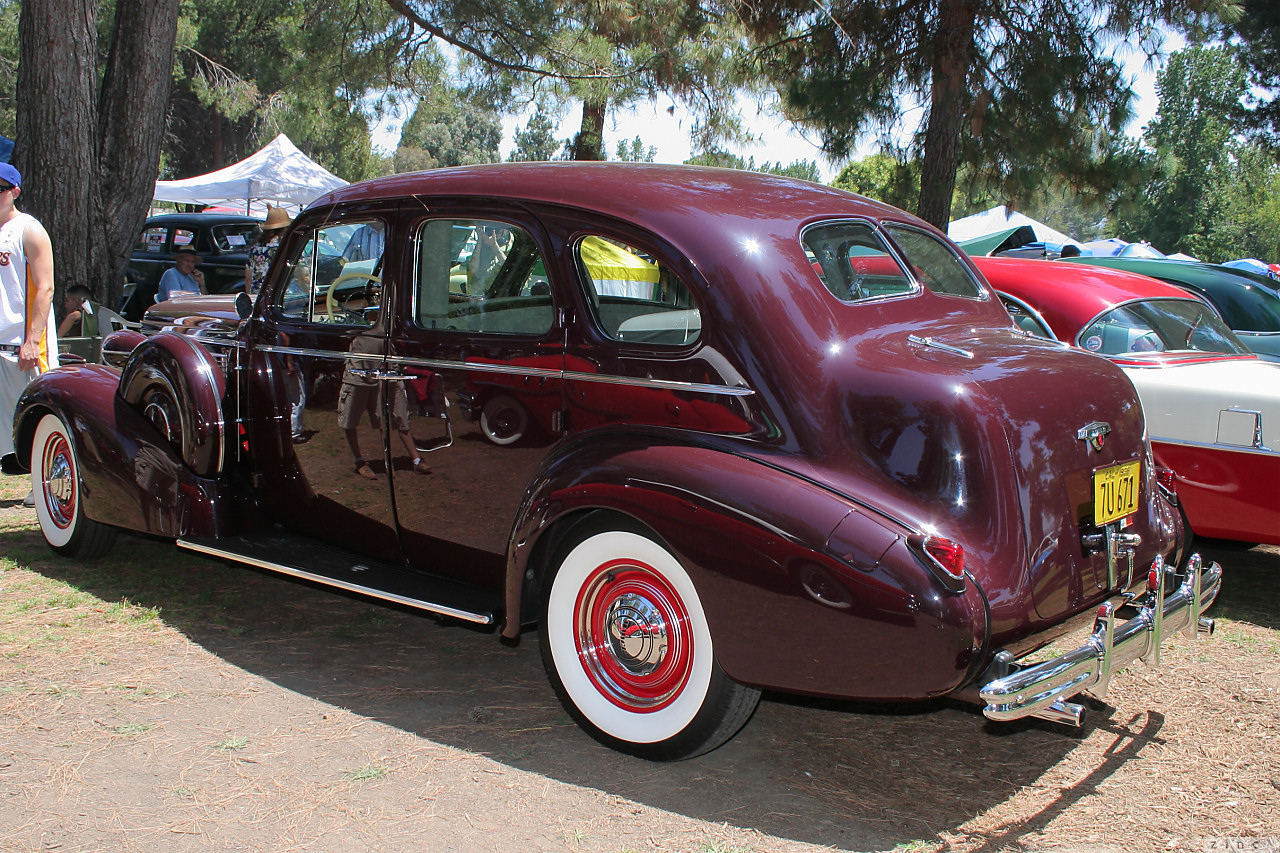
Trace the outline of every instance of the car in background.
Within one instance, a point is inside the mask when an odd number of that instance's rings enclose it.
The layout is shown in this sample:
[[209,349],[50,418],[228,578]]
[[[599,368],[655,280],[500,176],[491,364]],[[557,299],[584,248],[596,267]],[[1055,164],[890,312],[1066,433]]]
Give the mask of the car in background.
[[[1084,255],[1060,258],[1064,262],[1123,270],[1157,279],[1190,292],[1207,301],[1247,347],[1266,361],[1280,362],[1280,283],[1269,276],[1234,267],[1166,257],[1147,243],[1130,243],[1114,256]],[[1037,242],[1033,231],[1027,225],[960,242],[961,248],[974,257],[1054,258],[1057,254],[1046,254],[1046,244]]]
[[[570,716],[602,743],[653,760],[689,758],[725,742],[750,718],[763,689],[888,703],[949,697],[977,704],[995,721],[1033,716],[1080,725],[1085,708],[1069,698],[1104,686],[1129,661],[1153,657],[1170,633],[1210,631],[1202,613],[1218,593],[1222,569],[1187,554],[1179,514],[1158,486],[1140,404],[1131,384],[1113,363],[1017,332],[999,300],[952,242],[913,215],[826,186],[745,171],[641,164],[564,162],[473,166],[397,175],[337,189],[315,201],[288,227],[259,297],[180,296],[150,308],[143,324],[104,343],[114,365],[49,371],[26,389],[14,421],[19,458],[31,467],[42,534],[57,552],[82,557],[103,552],[119,528],[171,539],[180,547],[493,629],[511,642],[537,623],[544,669]],[[364,258],[325,267],[367,225]],[[1078,626],[1093,632],[1079,647],[1036,654]]]
[[974,262],[1001,295],[1020,329],[1108,357],[1126,372],[1141,398],[1156,464],[1167,470],[1165,483],[1173,490],[1191,528],[1199,535],[1257,543],[1280,544],[1280,365],[1261,360],[1232,333],[1206,303],[1180,289],[1148,277],[1117,270],[1053,261],[982,257]]
[[231,293],[244,287],[244,270],[248,260],[248,249],[263,220],[251,216],[221,213],[176,213],[158,215],[146,219],[126,271],[125,296],[120,313],[128,320],[139,321],[147,307],[154,303],[161,275],[173,265],[171,257],[179,248],[192,248],[202,259],[197,268],[204,271],[206,286],[210,294]]
[[1192,293],[1207,301],[1247,347],[1264,359],[1273,362],[1280,362],[1280,283],[1268,276],[1237,268],[1200,262],[1151,257],[1082,257],[1064,259],[1070,262],[1133,272],[1158,279]]

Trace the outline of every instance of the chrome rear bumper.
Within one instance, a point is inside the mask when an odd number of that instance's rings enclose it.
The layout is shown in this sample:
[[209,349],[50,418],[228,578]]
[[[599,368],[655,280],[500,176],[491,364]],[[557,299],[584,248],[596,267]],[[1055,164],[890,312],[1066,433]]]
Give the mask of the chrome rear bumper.
[[[1158,557],[1150,570],[1147,592],[1100,606],[1092,633],[1081,646],[1058,657],[1032,665],[1020,666],[1007,651],[997,654],[997,665],[1003,664],[1010,671],[982,686],[979,692],[985,704],[983,715],[994,720],[1010,720],[1030,716],[1077,725],[1082,724],[1084,707],[1064,700],[1084,690],[1101,699],[1113,674],[1139,658],[1159,664],[1161,643],[1178,631],[1186,631],[1193,639],[1199,633],[1213,633],[1214,621],[1201,615],[1214,601],[1221,587],[1222,568],[1216,563],[1204,566],[1198,553],[1190,558],[1185,573],[1178,573]],[[1123,611],[1124,621],[1117,621],[1117,610]],[[1176,587],[1172,593],[1165,594],[1168,586]]]

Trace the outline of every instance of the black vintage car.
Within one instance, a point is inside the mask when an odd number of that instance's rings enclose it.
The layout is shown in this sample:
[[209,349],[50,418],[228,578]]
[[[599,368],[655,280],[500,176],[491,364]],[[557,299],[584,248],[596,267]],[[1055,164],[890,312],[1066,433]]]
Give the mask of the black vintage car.
[[128,266],[124,301],[121,312],[128,320],[139,320],[146,308],[153,304],[161,275],[172,265],[171,256],[179,248],[192,248],[202,257],[198,268],[204,272],[209,293],[227,293],[242,288],[248,248],[262,220],[251,216],[220,213],[177,213],[152,216],[145,223]]

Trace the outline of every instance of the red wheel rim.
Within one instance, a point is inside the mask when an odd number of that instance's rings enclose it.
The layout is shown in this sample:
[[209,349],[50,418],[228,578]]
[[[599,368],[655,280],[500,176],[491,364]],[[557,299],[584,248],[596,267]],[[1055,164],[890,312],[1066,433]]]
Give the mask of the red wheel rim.
[[688,613],[678,591],[654,568],[634,560],[614,560],[595,568],[583,583],[576,600],[575,646],[580,661],[593,686],[615,705],[631,712],[646,713],[661,710],[678,698],[689,679],[693,664],[693,638]]
[[52,436],[45,446],[42,469],[42,494],[51,522],[60,529],[67,529],[75,518],[76,504],[76,490],[74,465],[70,446],[65,436],[59,433]]

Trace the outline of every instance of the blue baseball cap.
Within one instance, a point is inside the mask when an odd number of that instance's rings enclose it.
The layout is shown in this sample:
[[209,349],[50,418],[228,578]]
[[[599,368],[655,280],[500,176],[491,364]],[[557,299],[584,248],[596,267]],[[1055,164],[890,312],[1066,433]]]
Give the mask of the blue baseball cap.
[[16,168],[9,163],[5,162],[0,162],[0,179],[16,187],[21,187],[21,174]]

